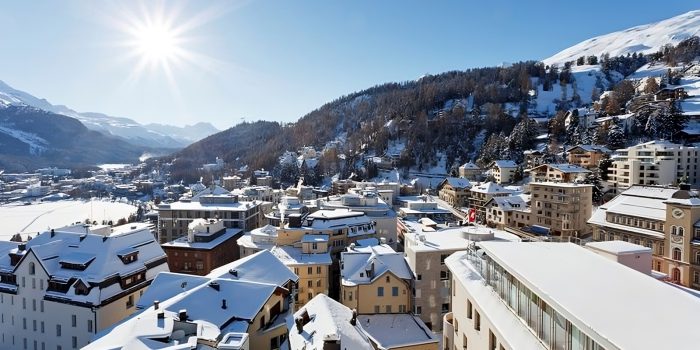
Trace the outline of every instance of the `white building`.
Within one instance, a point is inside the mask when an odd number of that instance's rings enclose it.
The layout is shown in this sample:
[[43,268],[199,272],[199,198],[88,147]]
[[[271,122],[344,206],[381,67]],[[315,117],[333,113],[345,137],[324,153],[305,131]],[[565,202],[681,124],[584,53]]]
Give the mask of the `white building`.
[[700,342],[700,333],[696,332],[694,322],[700,310],[700,300],[697,296],[675,287],[660,282],[651,277],[571,243],[519,242],[480,242],[472,249],[451,255],[446,261],[454,286],[452,292],[453,308],[444,318],[443,344],[446,348],[501,349],[695,349]]
[[496,183],[501,184],[507,184],[513,182],[513,178],[515,174],[516,170],[518,166],[514,161],[510,160],[495,160],[489,167],[491,174],[494,178]]
[[697,186],[700,179],[698,175],[698,148],[685,146],[661,140],[656,140],[623,149],[617,150],[612,157],[613,162],[609,169],[609,181],[619,188],[627,188],[635,184],[648,185],[676,185],[683,180],[690,185]]
[[6,248],[0,255],[0,349],[77,349],[87,344],[94,335],[134,312],[136,303],[145,289],[159,272],[168,271],[166,257],[147,224],[130,224],[117,227],[77,225],[42,233],[30,241],[14,246],[2,245]]

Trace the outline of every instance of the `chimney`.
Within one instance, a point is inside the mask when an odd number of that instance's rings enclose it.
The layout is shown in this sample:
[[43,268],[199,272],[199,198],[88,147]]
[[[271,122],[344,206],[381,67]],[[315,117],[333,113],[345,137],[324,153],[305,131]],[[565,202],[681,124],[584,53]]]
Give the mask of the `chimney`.
[[231,269],[230,268],[229,273],[235,277],[238,277],[238,271],[235,269]]
[[387,244],[386,243],[386,239],[385,237],[381,237],[380,239],[380,243],[383,245]]
[[50,237],[53,238],[55,236],[55,232],[54,229],[51,229]]
[[159,308],[159,300],[154,300],[153,304],[154,308],[154,310],[158,310]]
[[352,317],[350,321],[350,324],[354,326],[356,325],[357,321],[357,311],[356,309],[352,309]]
[[223,309],[227,309],[227,303],[226,299],[222,299],[222,304],[221,308]]
[[181,321],[183,322],[187,320],[187,310],[185,309],[181,309],[179,312],[179,321]]
[[159,311],[157,314],[157,318],[160,319],[164,319],[165,317],[164,311]]
[[296,328],[299,334],[303,333],[303,322],[301,318],[295,318],[295,320]]

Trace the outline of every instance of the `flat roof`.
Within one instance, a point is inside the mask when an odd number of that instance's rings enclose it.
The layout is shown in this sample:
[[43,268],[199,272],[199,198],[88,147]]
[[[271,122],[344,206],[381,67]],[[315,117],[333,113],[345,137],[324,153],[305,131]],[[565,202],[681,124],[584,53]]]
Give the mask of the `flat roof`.
[[426,326],[419,318],[410,314],[375,314],[371,315],[358,315],[358,323],[369,337],[378,344],[380,349],[398,348],[439,342],[438,338]]
[[700,342],[700,336],[694,322],[700,313],[700,300],[695,296],[664,284],[651,277],[600,256],[591,251],[571,243],[527,242],[522,243],[489,241],[478,243],[486,254],[508,271],[585,333],[606,348],[635,349],[695,349]]
[[591,242],[586,244],[585,246],[597,250],[615,254],[627,254],[642,253],[651,252],[651,248],[639,245],[629,242],[618,240],[611,240],[613,241]]
[[222,234],[218,237],[208,242],[188,242],[188,238],[187,235],[178,238],[172,241],[165,243],[160,245],[167,248],[171,247],[186,248],[209,250],[214,248],[239,234],[243,230],[238,228],[227,228],[225,233]]

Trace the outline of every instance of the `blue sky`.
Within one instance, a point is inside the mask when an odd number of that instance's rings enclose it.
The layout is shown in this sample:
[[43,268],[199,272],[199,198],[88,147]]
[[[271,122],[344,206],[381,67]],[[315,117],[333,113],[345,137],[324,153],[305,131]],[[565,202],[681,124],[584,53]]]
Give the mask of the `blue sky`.
[[[695,9],[692,2],[634,1],[368,1],[149,1],[34,0],[4,2],[0,17],[0,80],[56,104],[64,104],[78,111],[93,111],[131,118],[142,123],[154,122],[181,125],[207,120],[222,129],[234,125],[244,117],[249,121],[261,119],[291,122],[323,104],[345,94],[385,82],[411,80],[425,74],[532,59],[542,59],[590,37],[671,17]],[[151,13],[162,7],[167,15],[175,12],[173,28],[192,22],[197,24],[184,28],[178,48],[197,55],[189,63],[172,65],[170,80],[161,67],[155,65],[135,75],[140,56],[123,43],[137,39],[115,22],[143,21],[144,13]]]

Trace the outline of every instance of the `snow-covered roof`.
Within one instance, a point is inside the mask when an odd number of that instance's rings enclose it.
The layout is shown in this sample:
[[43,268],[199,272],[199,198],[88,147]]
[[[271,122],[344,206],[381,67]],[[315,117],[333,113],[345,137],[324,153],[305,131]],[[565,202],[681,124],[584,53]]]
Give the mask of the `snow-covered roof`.
[[[318,294],[287,320],[289,331],[289,344],[291,349],[322,350],[326,349],[324,341],[337,341],[343,349],[364,350],[374,350],[373,346],[359,324],[353,325],[350,322],[353,316],[352,311],[347,307],[323,294]],[[296,318],[309,321],[302,326],[302,333],[297,330],[295,322]]]
[[613,241],[591,242],[587,243],[585,246],[589,248],[614,254],[625,254],[644,253],[651,252],[651,248],[632,243],[619,240],[611,240]]
[[[21,252],[18,246],[8,250],[10,244],[3,244],[5,254],[0,255],[0,271],[13,272],[22,264],[21,260],[15,267],[11,263],[9,253],[25,257],[32,253],[52,280],[70,281],[72,284],[66,293],[48,290],[45,294],[72,301],[90,304],[97,306],[124,291],[118,283],[109,283],[105,286],[100,286],[113,276],[126,277],[146,270],[146,280],[151,280],[159,271],[167,271],[166,255],[152,234],[150,224],[134,223],[114,228],[101,227],[99,233],[90,232],[91,225],[78,225],[82,230],[76,230],[72,227],[45,232],[25,243],[25,248]],[[87,295],[77,294],[73,287],[79,280],[88,284],[89,290]],[[121,257],[127,253],[138,254],[134,262],[124,262]]]
[[472,162],[467,162],[460,166],[461,168],[475,170],[480,170],[481,168],[474,163]]
[[[342,284],[347,286],[362,284],[369,284],[386,273],[390,272],[399,278],[409,280],[413,278],[413,274],[402,253],[396,252],[390,247],[386,245],[381,245],[377,246],[361,247],[350,249],[341,253],[341,272]],[[366,271],[372,271],[372,273],[366,273]]]
[[275,246],[269,251],[276,257],[287,266],[294,266],[310,264],[313,265],[331,265],[332,262],[330,252],[306,254],[299,248],[291,246]]
[[522,210],[526,209],[527,205],[523,197],[519,196],[505,196],[503,197],[494,197],[488,202],[494,202],[496,206],[498,206],[501,210],[505,211]]
[[[156,279],[149,288],[160,291],[166,288],[165,299],[154,299],[149,301],[159,300],[158,310],[154,305],[148,306],[141,312],[105,330],[84,349],[187,349],[198,348],[199,340],[205,340],[216,343],[224,338],[229,332],[246,333],[257,315],[273,294],[279,291],[278,285],[236,280],[224,278],[198,277],[172,273],[163,273],[165,277]],[[185,288],[174,286],[172,281],[182,281],[188,282]],[[193,332],[178,335],[178,329],[189,329]],[[180,310],[185,310],[187,314],[186,319],[179,319]],[[187,321],[193,328],[177,326]],[[163,318],[157,315],[162,312]]]
[[591,171],[587,169],[583,168],[579,166],[567,163],[553,163],[549,164],[543,164],[527,170],[526,171],[530,172],[536,169],[544,167],[554,169],[559,171],[563,173],[590,173]]
[[[274,255],[270,251],[264,250],[254,254],[240,259],[212,270],[207,276],[211,278],[229,278],[235,280],[255,281],[256,282],[274,284],[280,286],[284,286],[290,281],[294,282],[298,281],[298,276],[291,271]],[[230,272],[237,271],[235,276]]]
[[450,185],[451,187],[461,189],[467,189],[471,187],[471,184],[469,180],[462,178],[452,177],[448,177],[442,181],[438,187],[440,188],[446,183]]
[[190,242],[187,236],[183,236],[176,239],[172,241],[168,242],[162,244],[163,247],[175,247],[208,250],[214,249],[216,247],[232,238],[239,236],[242,230],[237,228],[227,228],[225,232],[221,234],[217,237],[209,241],[196,241]]
[[[245,211],[257,205],[255,202],[249,202],[243,201],[232,203],[204,203],[200,202],[202,198],[200,198],[200,201],[180,201],[167,204],[162,204],[157,208],[160,210],[188,210],[211,211]],[[230,197],[225,194],[220,197]],[[205,197],[212,197],[211,195]]]
[[306,234],[302,236],[301,240],[302,244],[304,242],[328,242],[329,240],[329,236],[325,234]]
[[201,190],[196,192],[191,198],[194,201],[198,201],[201,197],[211,195],[225,195],[230,194],[230,191],[229,191],[222,187],[218,185],[214,185]]
[[404,234],[407,240],[406,245],[410,244],[410,249],[416,252],[443,251],[455,251],[467,249],[473,241],[469,239],[467,234],[475,236],[492,236],[494,240],[511,241],[520,241],[519,237],[513,234],[500,230],[479,225],[473,226],[465,226],[449,227],[445,228],[439,227],[435,230],[426,230],[423,225],[413,221],[403,220],[404,225],[408,227],[409,231]]
[[490,167],[507,168],[517,168],[517,164],[514,161],[510,160],[495,160],[497,161],[493,161]]
[[612,151],[607,148],[607,147],[599,145],[587,144],[581,144],[569,148],[566,152],[570,152],[575,149],[580,148],[588,152],[592,152],[611,153]]
[[367,336],[377,345],[379,349],[394,349],[412,346],[430,344],[439,342],[438,338],[423,322],[420,318],[411,314],[384,314],[358,315],[358,321]]
[[[700,312],[700,299],[687,293],[660,282],[649,276],[607,259],[572,243],[531,242],[523,243],[501,242],[482,242],[478,244],[484,252],[578,328],[605,348],[634,349],[691,349],[700,341],[700,333],[696,332],[694,322]],[[446,261],[449,267],[459,264],[470,264],[463,259],[453,260]],[[645,317],[634,317],[640,314],[642,304]],[[651,300],[663,300],[663,303],[649,302]],[[595,293],[591,293],[591,286],[595,286]],[[468,277],[459,275],[460,279]],[[668,334],[676,335],[669,338]]]
[[488,182],[484,183],[481,183],[471,188],[472,192],[489,194],[498,193],[508,193],[513,192],[494,182]]

